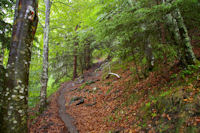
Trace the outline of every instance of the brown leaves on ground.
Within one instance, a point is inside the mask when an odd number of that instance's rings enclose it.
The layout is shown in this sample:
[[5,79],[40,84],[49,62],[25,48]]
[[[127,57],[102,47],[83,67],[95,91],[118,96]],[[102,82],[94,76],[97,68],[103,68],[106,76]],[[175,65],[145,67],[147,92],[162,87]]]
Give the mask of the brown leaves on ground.
[[[136,76],[134,76],[132,71],[129,68],[133,67],[133,63],[129,64],[126,69],[120,69],[115,72],[122,78],[118,79],[114,76],[112,76],[108,79],[102,79],[102,71],[96,72],[94,68],[84,73],[85,82],[95,81],[95,83],[87,84],[83,83],[78,85],[75,81],[73,88],[65,88],[69,90],[65,95],[67,112],[67,113],[73,117],[76,122],[76,126],[80,133],[103,133],[111,131],[114,132],[128,133],[132,133],[141,132],[142,128],[140,125],[143,118],[140,108],[145,104],[149,103],[149,95],[154,93],[163,89],[163,85],[169,82],[171,75],[179,71],[178,67],[169,67],[159,71],[161,73],[155,72],[150,72],[147,78],[140,80],[142,81],[137,82]],[[57,133],[61,132],[64,128],[63,122],[59,119],[58,114],[58,107],[56,101],[57,101],[58,93],[54,94],[48,109],[45,113],[35,120],[31,126],[31,132],[44,132]],[[157,121],[156,116],[152,115],[152,119],[147,123],[149,133],[155,133],[154,129],[151,124],[153,120]],[[73,102],[70,105],[70,101],[75,97],[80,97],[84,98],[84,104],[76,105],[78,101]],[[200,117],[196,117],[188,120],[188,123],[195,124],[200,124]],[[184,99],[185,102],[192,102],[194,93],[191,93],[191,96]],[[172,119],[172,116],[164,113],[162,117],[169,121]],[[61,85],[64,87],[72,82],[67,82]],[[195,94],[200,91],[193,91]],[[192,89],[194,87],[186,87]],[[155,114],[157,113],[155,109]]]
[[[35,119],[32,121],[30,121],[30,133],[61,133],[63,132],[65,127],[64,124],[60,118],[59,119],[58,113],[59,109],[57,103],[57,101],[58,93],[54,93],[56,94],[53,94],[50,100],[50,102],[48,106],[48,109],[43,113]],[[31,113],[28,115],[36,115]]]
[[[132,106],[125,106],[126,101],[129,97],[132,90],[128,89],[129,83],[132,80],[131,73],[128,69],[125,71],[121,70],[117,73],[121,76],[120,80],[113,76],[106,80],[102,80],[101,76],[101,72],[98,72],[99,77],[91,76],[85,76],[87,82],[92,80],[99,79],[99,81],[97,81],[93,84],[86,86],[80,90],[72,91],[66,94],[66,102],[67,112],[75,119],[78,130],[82,133],[90,132],[91,133],[100,133],[112,131],[128,132],[137,132],[136,128],[133,127],[137,123],[136,116],[137,112],[137,108],[141,106],[143,99],[139,99],[138,102],[132,103]],[[85,103],[77,106],[76,103],[69,104],[71,99],[76,96],[85,98]],[[85,72],[91,75],[95,75],[95,73],[91,74],[93,72],[89,71]],[[96,104],[92,106],[86,106],[89,104],[93,103],[96,102]],[[81,84],[74,86],[74,88],[80,88]],[[96,91],[93,90],[95,87],[100,89]]]

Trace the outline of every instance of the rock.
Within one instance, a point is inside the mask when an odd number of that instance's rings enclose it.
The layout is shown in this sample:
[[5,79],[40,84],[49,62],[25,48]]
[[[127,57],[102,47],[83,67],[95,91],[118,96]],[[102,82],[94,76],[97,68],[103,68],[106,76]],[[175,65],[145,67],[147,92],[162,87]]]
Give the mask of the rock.
[[91,90],[96,91],[100,89],[100,88],[95,87]]
[[89,92],[89,89],[84,89],[84,92]]
[[79,88],[73,88],[69,91],[74,91],[78,89]]
[[84,77],[83,75],[81,76],[76,79],[76,83],[79,84],[81,84],[85,82]]
[[76,97],[76,96],[72,98],[71,99],[69,103],[69,105],[76,101],[83,99],[83,97]]
[[79,105],[84,103],[84,99],[82,99],[84,98],[80,99],[78,103],[75,105]]

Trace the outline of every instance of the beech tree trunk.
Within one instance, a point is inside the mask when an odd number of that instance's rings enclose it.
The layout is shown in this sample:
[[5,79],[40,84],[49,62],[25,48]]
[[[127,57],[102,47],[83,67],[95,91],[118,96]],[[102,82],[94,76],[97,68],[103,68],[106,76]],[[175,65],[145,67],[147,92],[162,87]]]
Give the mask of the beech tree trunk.
[[40,97],[40,112],[44,112],[42,111],[46,108],[47,102],[47,92],[48,76],[48,52],[49,46],[48,48],[49,40],[49,31],[50,15],[50,0],[45,0],[46,8],[45,15],[46,13],[45,24],[44,32],[44,36],[43,43],[44,41],[43,50],[43,68],[41,80],[41,84],[42,88],[41,86]]
[[180,39],[181,39],[180,43],[180,47],[181,47],[183,52],[182,53],[182,62],[187,65],[195,64],[196,57],[195,57],[192,47],[190,40],[190,37],[189,37],[187,29],[184,23],[183,18],[181,14],[179,9],[175,9],[175,11],[173,15],[177,22],[177,23],[179,29]]
[[31,57],[31,52],[32,44],[36,30],[38,21],[37,12],[37,0],[17,0],[13,29],[11,43],[9,56],[7,68],[6,79],[6,83],[3,89],[3,100],[2,113],[3,121],[0,129],[1,133],[28,133],[27,121],[28,115],[27,111],[28,107],[28,87],[29,73],[29,69]]
[[[174,38],[175,42],[179,47],[180,54],[180,58],[181,62],[185,65],[188,65],[195,64],[196,57],[195,56],[191,45],[190,40],[187,29],[185,25],[181,14],[179,9],[177,7],[174,11],[166,16],[169,29],[169,30]],[[171,4],[169,0],[165,1],[165,0],[162,1],[167,4]]]

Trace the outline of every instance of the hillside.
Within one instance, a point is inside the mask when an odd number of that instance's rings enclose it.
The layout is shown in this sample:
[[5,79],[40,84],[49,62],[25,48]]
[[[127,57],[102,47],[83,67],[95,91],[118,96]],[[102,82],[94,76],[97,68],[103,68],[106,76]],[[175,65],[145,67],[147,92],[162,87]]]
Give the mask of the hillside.
[[[101,64],[105,67],[95,67],[89,70],[84,73],[84,79],[77,79],[73,82],[67,82],[62,84],[60,89],[66,89],[65,97],[66,103],[65,102],[66,109],[66,113],[71,116],[77,129],[80,133],[84,133],[88,132],[95,133],[110,132],[114,133],[121,132],[119,133],[142,132],[166,132],[169,130],[172,132],[199,132],[200,116],[199,108],[200,106],[199,102],[200,98],[199,95],[200,91],[199,87],[198,70],[194,65],[183,71],[180,66],[175,65],[171,67],[162,70],[150,72],[148,77],[138,80],[132,68],[134,68],[134,63],[116,62],[111,65],[111,71],[120,75],[120,79],[113,75],[106,79],[108,72],[108,63]],[[45,116],[48,119],[44,122],[44,115],[40,115],[37,119],[41,120],[34,120],[36,124],[33,123],[31,127],[32,132],[52,132],[58,131],[56,127],[59,126],[59,131],[61,131],[63,124],[58,124],[59,122],[50,115]],[[50,104],[48,108],[47,112],[59,113],[52,107],[56,104]],[[58,91],[55,95],[57,95],[55,100],[55,96],[51,97],[51,103],[58,100]],[[72,86],[68,86],[70,83]]]
[[198,0],[0,0],[0,122],[0,133],[75,133],[85,133],[89,132],[94,133],[131,133],[135,132],[144,133],[164,133],[168,132],[185,133],[196,133],[200,132],[200,95],[200,1]]

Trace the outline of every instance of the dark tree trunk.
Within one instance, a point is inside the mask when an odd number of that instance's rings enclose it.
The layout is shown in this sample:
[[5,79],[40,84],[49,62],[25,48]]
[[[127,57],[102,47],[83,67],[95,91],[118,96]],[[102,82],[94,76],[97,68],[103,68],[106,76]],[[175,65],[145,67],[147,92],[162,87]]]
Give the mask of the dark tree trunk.
[[0,64],[0,131],[3,131],[2,127],[3,123],[3,114],[4,116],[3,112],[3,108],[2,108],[4,100],[3,99],[3,95],[1,94],[4,94],[5,90],[5,75],[6,71],[3,65]]
[[85,60],[84,58],[85,62],[85,68],[87,71],[90,67],[90,63],[91,57],[90,58],[91,54],[90,45],[88,41],[85,45],[85,50],[84,54]]
[[[166,42],[166,36],[165,27],[164,23],[160,23],[158,24],[160,28],[161,42],[163,44],[167,43]],[[156,0],[156,4],[159,5],[160,5],[161,1],[160,0]]]
[[47,102],[47,93],[48,77],[48,59],[49,45],[48,47],[49,41],[49,31],[50,15],[50,0],[45,0],[46,5],[46,9],[45,13],[46,17],[45,20],[44,37],[43,55],[43,70],[41,80],[41,84],[42,88],[41,86],[40,97],[40,112],[44,112],[42,111],[46,108]]
[[77,48],[78,44],[76,41],[74,44],[74,57],[73,70],[73,79],[74,81],[76,77],[77,79]]
[[82,54],[79,58],[80,67],[81,71],[81,75],[83,75],[84,66],[83,64],[83,60],[82,56],[83,58]]
[[4,57],[4,51],[5,49],[4,48],[0,46],[1,50],[0,48],[0,65],[3,65]]
[[38,19],[37,14],[37,0],[17,0],[17,8],[15,12],[15,18],[13,28],[12,38],[11,43],[8,63],[6,77],[7,77],[6,81],[5,90],[3,94],[3,98],[4,102],[2,110],[3,116],[3,123],[1,131],[3,133],[28,133],[27,123],[28,113],[27,115],[28,103],[28,89],[29,69],[31,57],[31,52],[32,44],[36,30],[37,26]]
[[[74,81],[76,77],[77,79],[77,49],[78,43],[76,39],[76,38],[75,36],[75,40],[76,42],[74,44],[74,56],[73,69],[73,79]],[[77,31],[79,25],[78,24],[75,28],[75,31]]]
[[161,36],[162,40],[161,39],[162,44],[165,44],[166,42],[166,38],[165,27],[163,23],[160,23]]

